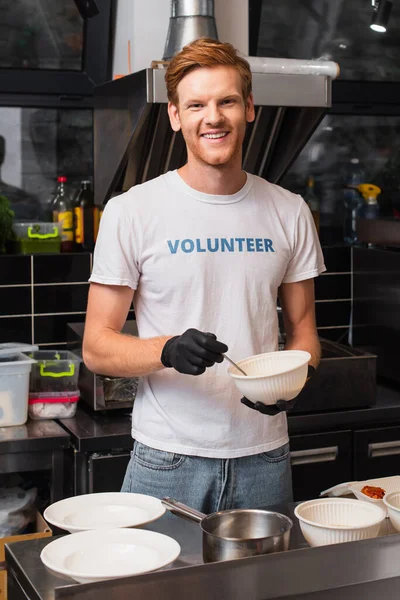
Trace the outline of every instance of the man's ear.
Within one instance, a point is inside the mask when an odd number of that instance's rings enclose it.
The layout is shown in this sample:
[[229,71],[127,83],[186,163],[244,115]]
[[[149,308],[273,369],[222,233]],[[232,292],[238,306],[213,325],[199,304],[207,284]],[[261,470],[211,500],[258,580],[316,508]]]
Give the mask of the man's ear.
[[255,115],[254,100],[253,95],[251,92],[246,103],[246,119],[249,123],[254,121],[255,119]]
[[170,102],[168,102],[168,113],[170,122],[172,129],[176,132],[180,130],[181,126],[178,107],[174,104]]

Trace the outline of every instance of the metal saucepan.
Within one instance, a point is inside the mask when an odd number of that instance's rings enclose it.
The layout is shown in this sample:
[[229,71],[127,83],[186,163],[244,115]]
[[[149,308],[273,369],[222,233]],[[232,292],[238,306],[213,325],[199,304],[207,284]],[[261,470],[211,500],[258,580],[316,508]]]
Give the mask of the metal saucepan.
[[289,545],[290,533],[293,523],[291,519],[277,512],[253,509],[238,509],[221,511],[207,515],[189,507],[169,497],[162,498],[162,504],[175,515],[200,525],[203,533],[203,559],[205,563],[255,556],[287,550]]

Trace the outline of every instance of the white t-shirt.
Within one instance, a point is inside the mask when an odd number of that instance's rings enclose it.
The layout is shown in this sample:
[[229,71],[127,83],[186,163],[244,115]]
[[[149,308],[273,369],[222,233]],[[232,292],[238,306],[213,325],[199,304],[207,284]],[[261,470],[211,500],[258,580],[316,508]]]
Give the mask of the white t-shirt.
[[[189,328],[213,333],[228,346],[230,357],[236,361],[249,356],[278,349],[277,292],[282,282],[295,282],[315,277],[325,269],[321,248],[310,211],[302,198],[257,176],[248,174],[246,184],[237,194],[214,196],[199,192],[188,186],[175,170],[136,187],[110,200],[104,211],[94,254],[94,265],[90,281],[102,284],[128,286],[134,290],[134,305],[140,338],[180,334]],[[240,404],[241,395],[227,372],[229,364],[225,361],[208,369],[200,376],[181,374],[172,368],[164,369],[141,378],[132,416],[132,435],[134,439],[156,449],[182,454],[222,458],[231,458],[255,454],[275,449],[288,441],[286,413],[269,417]]]

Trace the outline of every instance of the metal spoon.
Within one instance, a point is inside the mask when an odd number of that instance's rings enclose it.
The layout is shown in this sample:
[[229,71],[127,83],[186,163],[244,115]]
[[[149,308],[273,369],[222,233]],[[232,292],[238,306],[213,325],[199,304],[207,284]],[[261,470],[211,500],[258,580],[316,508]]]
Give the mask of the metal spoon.
[[232,365],[244,375],[247,376],[247,373],[232,360],[225,354],[223,354],[224,358],[229,361]]

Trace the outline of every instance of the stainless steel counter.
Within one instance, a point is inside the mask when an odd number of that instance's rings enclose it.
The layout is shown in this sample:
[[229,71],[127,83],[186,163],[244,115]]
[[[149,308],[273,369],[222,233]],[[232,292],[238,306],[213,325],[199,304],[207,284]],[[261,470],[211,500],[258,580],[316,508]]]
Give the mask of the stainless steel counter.
[[[31,600],[57,600],[61,598],[101,600],[134,598],[188,600],[187,586],[196,587],[190,593],[190,600],[215,598],[219,600],[241,598],[251,599],[283,597],[288,593],[300,593],[324,589],[324,585],[348,585],[400,574],[400,535],[393,535],[367,541],[321,548],[310,549],[302,536],[297,520],[293,514],[295,504],[274,507],[294,520],[289,552],[253,558],[205,565],[202,560],[202,546],[201,531],[198,526],[168,514],[145,528],[169,535],[177,540],[182,549],[180,557],[172,565],[158,572],[124,579],[84,585],[76,584],[73,580],[53,575],[40,562],[40,551],[50,542],[51,538],[11,544],[6,546],[6,559],[10,576],[9,591],[9,600],[16,600],[22,596],[21,591]],[[211,591],[211,583],[218,592],[215,597]],[[386,520],[382,534],[388,533]],[[263,589],[263,596],[258,595]]]

